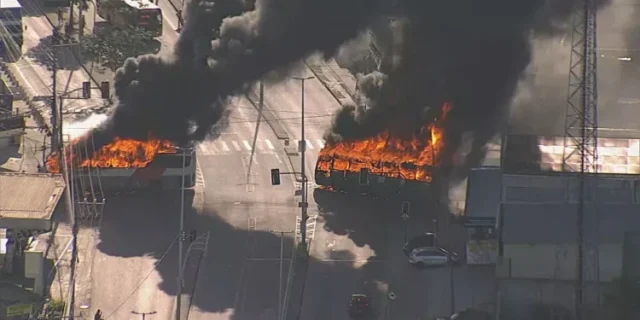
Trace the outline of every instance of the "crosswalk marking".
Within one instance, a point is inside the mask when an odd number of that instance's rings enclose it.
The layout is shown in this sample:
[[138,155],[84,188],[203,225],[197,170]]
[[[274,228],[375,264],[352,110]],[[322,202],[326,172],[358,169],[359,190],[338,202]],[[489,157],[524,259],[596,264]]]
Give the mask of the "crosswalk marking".
[[223,151],[227,152],[230,151],[230,150],[226,142],[222,141],[219,143],[221,143]]
[[270,140],[266,139],[265,138],[265,143],[266,143],[269,149],[273,150],[274,148],[274,147]]
[[[251,151],[253,146],[252,140],[232,140],[230,139],[225,141],[221,140],[210,140],[201,142],[197,147],[199,151],[202,155],[207,155],[226,154],[233,152]],[[270,139],[257,139],[255,146],[256,151],[266,153],[273,153],[274,150],[278,150]],[[322,149],[326,143],[321,139],[305,139],[307,151]],[[298,146],[300,140],[293,140],[291,146]]]

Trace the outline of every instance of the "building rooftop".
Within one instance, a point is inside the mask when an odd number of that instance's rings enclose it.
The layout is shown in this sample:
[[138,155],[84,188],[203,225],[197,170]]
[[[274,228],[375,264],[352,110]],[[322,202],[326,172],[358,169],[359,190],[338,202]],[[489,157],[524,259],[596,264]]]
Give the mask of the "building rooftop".
[[17,0],[0,0],[0,8],[20,8],[22,7],[19,1]]
[[65,183],[61,175],[34,173],[8,173],[0,172],[0,228],[47,229],[54,211],[63,193],[65,187]]
[[472,169],[468,176],[466,202],[465,215],[468,217],[490,217],[497,218],[500,206],[500,194],[502,173],[499,167],[481,167]]

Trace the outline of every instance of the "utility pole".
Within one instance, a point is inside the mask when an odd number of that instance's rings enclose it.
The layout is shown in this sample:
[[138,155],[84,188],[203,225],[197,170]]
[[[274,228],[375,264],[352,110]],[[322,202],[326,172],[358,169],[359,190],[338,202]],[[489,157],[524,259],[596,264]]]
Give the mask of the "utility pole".
[[308,77],[293,77],[293,79],[301,81],[301,139],[299,143],[299,151],[301,154],[301,165],[302,187],[302,200],[299,205],[301,208],[301,219],[300,223],[301,243],[306,249],[306,223],[308,219],[307,210],[308,205],[307,196],[307,179],[305,171],[305,154],[306,150],[305,129],[305,113],[304,109],[305,97],[305,81],[307,80],[314,79],[313,75]]
[[255,130],[250,159],[247,171],[247,186],[250,182],[250,177],[255,150],[257,139],[258,134],[261,121],[263,108],[264,104],[264,88],[263,83],[264,82],[260,81],[259,88],[259,106],[257,122]]
[[145,320],[147,314],[148,315],[153,315],[157,313],[156,311],[148,312],[141,312],[131,311],[132,314],[140,315],[142,316],[142,320]]
[[[563,171],[573,171],[579,173],[578,178],[579,185],[576,218],[577,237],[576,242],[577,250],[575,296],[575,315],[577,320],[584,320],[584,292],[585,280],[590,281],[595,279],[585,279],[585,266],[584,213],[589,190],[586,179],[590,175],[597,176],[598,166],[597,162],[598,154],[597,80],[596,21],[597,4],[595,0],[582,0],[575,3],[574,17],[572,35],[567,106],[565,122],[565,138],[563,152]],[[596,287],[599,292],[599,272],[596,258],[595,267],[595,275]],[[597,258],[598,244],[594,246]],[[575,161],[579,163],[576,169]]]
[[181,297],[183,286],[183,242],[185,241],[184,220],[185,187],[186,152],[191,150],[191,148],[175,147],[178,150],[182,151],[182,167],[181,190],[180,224],[178,250],[179,248],[178,265],[177,290],[176,299],[176,315],[175,313],[176,320],[180,320],[181,316]]
[[52,72],[52,95],[50,109],[51,107],[51,122],[52,126],[51,131],[51,147],[53,151],[58,149],[58,139],[60,135],[58,132],[58,124],[57,99],[57,63],[56,59],[54,55],[51,56]]

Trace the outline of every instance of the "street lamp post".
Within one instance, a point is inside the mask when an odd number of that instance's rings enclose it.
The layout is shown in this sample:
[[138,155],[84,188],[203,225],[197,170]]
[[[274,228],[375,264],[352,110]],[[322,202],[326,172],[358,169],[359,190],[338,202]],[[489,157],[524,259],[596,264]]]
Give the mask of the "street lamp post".
[[305,154],[306,150],[305,129],[305,113],[304,109],[305,97],[305,81],[307,80],[314,79],[313,75],[308,77],[293,77],[293,79],[301,81],[301,139],[299,143],[299,151],[301,154],[301,164],[302,186],[302,200],[300,204],[301,210],[301,220],[300,224],[301,244],[306,247],[306,222],[308,218],[307,211],[308,204],[307,197],[307,179],[305,171]]
[[183,241],[185,240],[183,236],[184,232],[184,214],[185,192],[185,183],[186,161],[186,152],[193,149],[189,148],[176,147],[177,150],[182,151],[182,166],[181,189],[181,197],[180,220],[180,224],[178,250],[179,254],[178,261],[177,293],[176,296],[176,311],[175,318],[179,320],[181,316],[181,297],[183,285],[183,265],[182,261],[183,251]]
[[152,315],[157,313],[156,311],[148,312],[141,312],[131,311],[132,314],[141,315],[142,315],[142,320],[145,320],[147,314],[148,315]]

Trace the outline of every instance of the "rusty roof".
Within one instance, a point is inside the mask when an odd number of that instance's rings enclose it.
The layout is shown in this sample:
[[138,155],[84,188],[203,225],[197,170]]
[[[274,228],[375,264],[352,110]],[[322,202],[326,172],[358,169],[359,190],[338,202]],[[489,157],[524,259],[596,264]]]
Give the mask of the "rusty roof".
[[0,218],[19,219],[50,219],[56,206],[60,199],[64,190],[65,184],[61,175],[38,173],[0,173]]

